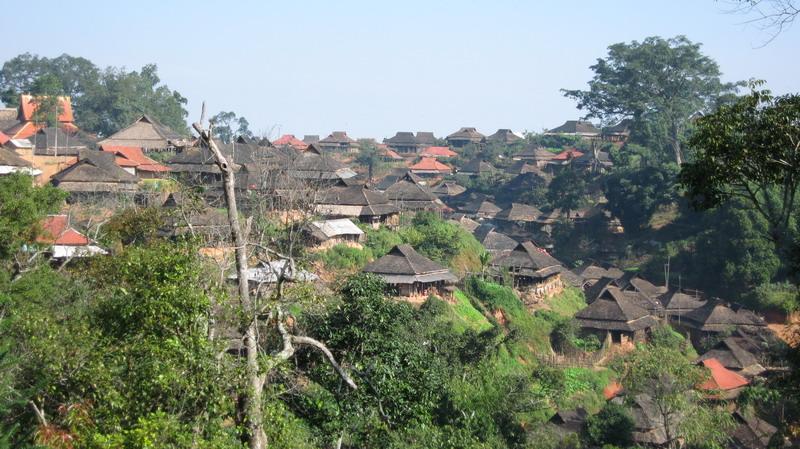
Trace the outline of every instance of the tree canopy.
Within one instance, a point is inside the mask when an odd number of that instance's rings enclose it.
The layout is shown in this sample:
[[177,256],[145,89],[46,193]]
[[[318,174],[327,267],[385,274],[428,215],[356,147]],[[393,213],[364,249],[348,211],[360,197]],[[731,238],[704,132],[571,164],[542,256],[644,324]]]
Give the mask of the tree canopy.
[[139,70],[130,71],[125,68],[108,67],[103,70],[87,59],[63,54],[54,58],[50,58],[24,53],[5,62],[0,70],[0,98],[6,106],[14,107],[18,106],[20,94],[29,93],[38,96],[44,96],[56,93],[70,96],[74,106],[76,123],[79,128],[92,133],[108,135],[128,125],[142,114],[148,114],[178,132],[187,132],[186,119],[188,114],[185,108],[187,100],[176,91],[161,83],[155,63],[146,65]]
[[702,53],[700,44],[694,43],[684,36],[677,36],[673,38],[649,37],[640,42],[619,43],[609,46],[607,57],[598,59],[596,64],[591,66],[595,76],[589,81],[589,90],[562,90],[565,96],[577,100],[579,109],[587,111],[587,117],[594,117],[608,123],[626,118],[633,120],[633,139],[662,150],[665,160],[671,159],[680,164],[684,161],[683,140],[691,119],[695,113],[709,111],[725,96],[734,92],[737,84],[723,83],[720,79],[721,72],[716,62]]

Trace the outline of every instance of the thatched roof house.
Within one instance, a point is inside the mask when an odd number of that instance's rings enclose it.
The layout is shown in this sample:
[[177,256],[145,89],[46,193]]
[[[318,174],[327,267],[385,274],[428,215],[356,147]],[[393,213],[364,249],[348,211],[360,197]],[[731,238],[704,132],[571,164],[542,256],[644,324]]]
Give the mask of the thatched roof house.
[[142,115],[129,126],[111,135],[107,138],[100,141],[100,145],[139,147],[145,152],[156,151],[163,151],[186,147],[191,144],[191,140],[168,127],[164,125],[149,115]]
[[39,129],[35,134],[29,137],[33,147],[33,154],[39,156],[76,156],[81,151],[94,148],[94,140],[91,136],[75,131],[70,131],[59,128],[51,127]]
[[766,327],[765,321],[750,311],[742,308],[735,310],[718,301],[708,301],[707,304],[683,315],[681,323],[690,328],[699,331],[707,333],[716,333],[728,331],[738,327],[749,328],[761,328]]
[[477,131],[475,127],[462,127],[457,131],[447,136],[446,139],[449,145],[458,148],[463,147],[469,144],[479,144],[485,141],[485,136]]
[[442,212],[450,209],[444,203],[425,186],[416,181],[411,176],[405,175],[384,191],[390,201],[394,203],[402,211],[429,211]]
[[475,200],[468,202],[459,208],[459,210],[469,215],[479,218],[494,218],[502,209],[486,198],[476,198]]
[[463,175],[474,176],[486,175],[491,174],[496,172],[497,170],[492,164],[482,158],[478,157],[473,159],[465,164],[465,165],[459,168],[458,173]]
[[561,263],[550,255],[544,250],[527,241],[520,243],[511,251],[497,255],[490,263],[490,267],[499,274],[509,272],[514,280],[515,288],[533,289],[535,293],[545,296],[551,295],[550,289],[559,291],[563,286],[559,275],[564,269]]
[[748,412],[736,411],[733,416],[737,426],[731,434],[732,440],[731,445],[731,449],[767,449],[773,436],[777,433],[778,429],[769,423]]
[[436,145],[437,140],[432,132],[424,132],[418,131],[415,135],[417,144],[420,148],[430,147]]
[[586,421],[590,414],[583,407],[579,407],[573,410],[559,410],[549,419],[548,423],[556,428],[560,434],[574,433],[578,433],[582,432]]
[[400,296],[426,296],[442,288],[447,284],[455,282],[459,279],[449,270],[416,252],[410,245],[401,244],[394,247],[389,253],[365,266],[363,272],[372,273],[384,278],[385,282],[396,289]]
[[388,145],[393,150],[401,154],[415,154],[419,151],[419,146],[416,138],[413,132],[397,132],[394,137],[384,139],[384,143]]
[[355,177],[356,173],[349,167],[324,153],[321,147],[316,144],[309,144],[308,148],[304,151],[295,155],[287,160],[288,174],[293,178],[311,181],[333,181]]
[[615,267],[609,266],[604,267],[594,263],[586,263],[572,270],[572,272],[586,280],[586,286],[593,284],[602,278],[618,279],[624,275],[623,271]]
[[325,151],[343,153],[354,152],[358,151],[359,147],[358,142],[348,136],[346,132],[342,131],[334,131],[325,138],[320,140],[318,143],[319,148]]
[[509,129],[498,129],[498,131],[491,135],[486,138],[486,142],[493,142],[506,145],[510,145],[522,142],[524,141],[524,137],[521,135],[514,132]]
[[394,169],[380,180],[374,187],[378,190],[384,191],[401,179],[406,177],[421,185],[427,185],[427,180],[416,174],[415,174],[408,169],[403,167]]
[[462,193],[466,191],[466,188],[460,185],[455,182],[449,181],[445,181],[440,183],[431,189],[431,192],[437,195],[442,196],[454,196]]
[[760,374],[765,370],[758,356],[748,350],[747,342],[743,342],[743,337],[731,336],[718,342],[709,350],[698,358],[698,362],[708,359],[716,359],[726,368],[749,378]]
[[460,226],[465,230],[471,233],[481,225],[476,221],[475,221],[463,214],[458,213],[451,215],[449,221]]
[[74,200],[82,197],[127,194],[132,194],[137,191],[139,178],[129,173],[117,165],[113,154],[94,150],[83,150],[79,154],[75,163],[54,175],[51,179],[51,183],[55,186],[70,193],[70,198]]
[[572,135],[586,137],[599,137],[602,131],[590,122],[577,120],[569,120],[560,126],[549,130],[544,135]]
[[603,292],[599,298],[577,313],[574,318],[582,329],[604,337],[607,333],[611,334],[612,341],[622,343],[632,340],[641,341],[645,339],[647,332],[658,324],[657,319],[647,310],[618,288],[609,285]]
[[318,244],[333,245],[346,242],[357,243],[363,240],[364,232],[348,218],[336,219],[311,222],[308,227],[308,231],[310,235]]
[[475,237],[493,257],[502,254],[507,253],[515,249],[519,244],[517,241],[507,235],[496,231],[494,226],[490,224],[483,224],[472,231]]
[[542,213],[538,208],[525,204],[512,202],[511,206],[497,213],[495,217],[498,220],[521,223],[526,222],[534,222]]
[[674,288],[660,296],[660,300],[665,309],[667,316],[671,318],[677,318],[704,306],[708,302],[696,291],[686,291]]
[[602,128],[602,135],[603,139],[612,142],[624,142],[630,135],[630,130],[633,123],[633,119],[624,119],[615,125]]
[[385,194],[359,185],[345,187],[332,187],[319,193],[315,201],[315,211],[328,218],[356,218],[364,222],[377,226],[381,224],[394,225],[396,224],[399,211],[396,205],[392,204]]
[[29,174],[34,176],[40,174],[41,171],[33,168],[31,162],[21,158],[12,150],[0,147],[0,176],[19,172]]

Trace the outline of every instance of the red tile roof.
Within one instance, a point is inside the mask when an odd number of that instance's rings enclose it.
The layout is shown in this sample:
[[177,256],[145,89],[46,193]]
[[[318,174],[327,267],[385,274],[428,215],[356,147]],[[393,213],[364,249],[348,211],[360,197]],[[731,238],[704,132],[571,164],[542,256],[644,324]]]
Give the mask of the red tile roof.
[[700,389],[707,390],[717,390],[724,391],[731,390],[745,386],[749,384],[748,380],[736,373],[726,368],[715,358],[710,358],[702,361],[703,365],[710,370],[711,377],[699,386]]
[[308,146],[308,144],[301,140],[297,138],[292,134],[285,134],[271,143],[275,146],[291,146],[298,150],[305,150]]
[[419,162],[409,167],[411,170],[422,171],[433,171],[444,172],[448,173],[452,172],[452,168],[449,166],[440,162],[434,158],[429,158],[425,157]]
[[554,160],[561,160],[574,159],[579,157],[583,155],[584,153],[578,150],[573,148],[568,150],[563,151],[552,158]]
[[421,152],[421,156],[438,157],[453,157],[457,156],[457,153],[449,149],[449,147],[439,146],[432,146],[428,147]]
[[0,132],[0,145],[3,145],[10,141],[10,137],[1,131]]
[[115,162],[121,167],[134,167],[138,170],[150,172],[165,172],[170,171],[169,167],[162,165],[155,161],[144,155],[141,148],[137,147],[121,146],[113,146],[105,145],[100,148],[106,152],[112,153],[116,155]]
[[384,155],[387,157],[391,159],[400,160],[404,159],[403,157],[398,154],[398,153],[387,147],[387,148],[383,149]]
[[[26,94],[22,94],[20,97],[20,121],[32,121],[34,113],[37,107],[34,96]],[[60,111],[58,121],[64,123],[70,123],[74,122],[74,119],[72,110],[70,97],[64,96],[59,96]]]
[[[38,124],[29,121],[25,122],[21,122],[6,131],[11,139],[26,139],[36,134],[39,130],[44,128],[46,124]],[[60,123],[59,127],[63,130],[70,132],[78,131],[78,129],[73,123]]]
[[77,246],[84,246],[89,244],[89,239],[84,235],[72,228],[68,224],[68,217],[65,215],[50,215],[44,219],[40,226],[42,230],[35,242],[46,244]]

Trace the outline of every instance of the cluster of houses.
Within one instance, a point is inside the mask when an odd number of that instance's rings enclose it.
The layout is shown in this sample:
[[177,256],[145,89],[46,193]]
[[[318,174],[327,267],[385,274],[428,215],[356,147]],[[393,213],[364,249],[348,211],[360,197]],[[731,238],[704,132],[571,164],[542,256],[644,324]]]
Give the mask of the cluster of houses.
[[[548,149],[529,144],[524,136],[503,128],[488,136],[466,126],[440,140],[430,132],[399,132],[375,145],[393,169],[377,180],[352,164],[361,144],[341,130],[324,137],[284,135],[273,141],[241,138],[218,145],[234,167],[237,193],[246,212],[256,211],[267,202],[267,209],[313,216],[305,229],[308,245],[325,249],[337,244],[359,245],[365,237],[360,225],[396,228],[403,215],[432,211],[472,233],[491,257],[485,275],[510,281],[531,312],[568,286],[584,290],[589,305],[573,318],[585,334],[594,334],[607,345],[627,346],[646,339],[660,323],[669,323],[699,347],[715,342],[698,360],[712,372],[709,388],[728,401],[755,377],[768,370],[766,323],[752,312],[698,292],[657,285],[637,275],[594,263],[571,270],[551,255],[548,236],[557,221],[599,219],[621,233],[620,223],[599,205],[577,211],[541,210],[531,203],[500,200],[498,196],[478,193],[464,186],[465,179],[502,174],[510,178],[502,190],[521,191],[548,184],[556,172],[566,166],[599,172],[613,166],[608,154],[592,144],[589,152],[574,148]],[[146,114],[112,135],[99,138],[81,131],[75,124],[69,97],[59,97],[59,120],[51,127],[36,121],[36,99],[23,94],[19,108],[0,110],[0,174],[27,173],[40,185],[49,183],[68,193],[70,205],[143,204],[181,212],[173,215],[165,232],[210,235],[223,242],[229,233],[226,219],[217,208],[222,205],[222,175],[209,149],[197,140],[172,130]],[[382,277],[397,295],[412,301],[425,299],[431,294],[449,297],[460,277],[407,245],[398,245],[362,269]],[[72,223],[70,215],[55,215],[46,218],[36,244],[61,261],[107,253]],[[627,123],[603,129],[582,121],[569,121],[545,134],[574,136],[593,142],[623,143],[628,135]],[[247,275],[257,284],[277,282],[279,273],[289,280],[316,281],[320,277],[279,260],[252,268]],[[652,402],[646,397],[636,397],[636,443],[661,446],[666,437],[651,418]],[[763,448],[764,435],[775,432],[767,423],[735,412],[740,426],[735,435],[743,448]],[[568,430],[587,417],[583,410],[560,412],[551,420],[554,426]],[[480,151],[488,144],[508,147],[512,158],[500,168]],[[477,150],[476,157],[461,163],[460,155],[468,145]],[[200,195],[190,195],[176,186],[190,186]],[[608,398],[616,401],[625,388],[620,386]]]

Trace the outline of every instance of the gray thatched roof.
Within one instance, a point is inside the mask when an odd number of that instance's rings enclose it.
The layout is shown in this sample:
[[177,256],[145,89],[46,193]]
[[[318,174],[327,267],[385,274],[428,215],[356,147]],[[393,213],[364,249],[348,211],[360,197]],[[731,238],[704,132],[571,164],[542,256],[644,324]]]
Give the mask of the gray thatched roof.
[[504,269],[513,268],[515,275],[521,275],[533,278],[545,278],[564,270],[562,264],[557,260],[551,256],[544,250],[535,246],[531,241],[519,243],[511,252],[498,255],[489,264],[496,269]]
[[454,182],[450,181],[444,181],[435,186],[431,191],[433,193],[437,195],[452,196],[460,194],[466,191],[466,188]]
[[744,309],[740,309],[736,311],[724,304],[717,301],[708,301],[706,305],[684,314],[682,319],[690,326],[699,330],[709,332],[723,332],[733,327],[742,326],[752,326],[765,327],[766,323],[759,317],[750,311]]
[[355,186],[339,187],[341,186],[332,187],[320,193],[320,197],[314,202],[319,205],[330,206],[353,206],[360,207],[359,213],[353,215],[362,216],[377,216],[393,214],[398,212],[397,207],[389,202],[388,197],[384,194],[361,185],[353,185]]
[[499,220],[518,222],[534,222],[542,213],[537,207],[519,203],[512,203],[511,206],[496,214],[495,218]]
[[407,210],[443,210],[448,208],[439,198],[428,190],[428,188],[414,181],[408,177],[403,177],[384,191],[389,200],[397,204],[400,209]]
[[436,144],[436,139],[433,132],[422,132],[418,131],[416,134],[415,139],[417,143],[421,147],[432,146]]
[[475,237],[484,247],[490,254],[497,254],[514,250],[519,244],[516,240],[502,233],[495,231],[495,227],[490,224],[482,224],[473,231]]
[[601,131],[595,126],[591,122],[575,120],[569,120],[560,126],[547,131],[546,134],[571,134],[592,136],[593,135],[600,135]]
[[660,298],[661,302],[664,306],[667,313],[674,316],[681,316],[691,311],[695,310],[704,306],[707,301],[701,296],[697,295],[697,293],[687,292],[677,289],[673,289],[668,292],[661,295]]
[[136,185],[140,179],[116,165],[114,154],[106,152],[94,150],[84,150],[79,153],[77,162],[73,164],[56,174],[51,178],[51,182],[57,186],[66,183],[107,183]]
[[513,144],[521,142],[525,139],[519,135],[518,135],[509,129],[498,129],[498,131],[491,135],[486,138],[487,141],[491,141],[500,143],[505,144]]
[[711,349],[699,357],[698,361],[714,358],[718,360],[724,367],[734,370],[744,370],[759,365],[760,362],[757,356],[746,349],[744,344],[740,343],[741,337],[735,337],[731,336],[726,338],[719,342]]
[[618,288],[613,286],[608,286],[599,298],[577,313],[575,317],[581,327],[595,329],[633,331],[649,328],[657,325],[657,321],[647,310]]
[[775,426],[759,418],[751,412],[736,411],[733,416],[737,426],[731,434],[733,441],[732,448],[741,449],[767,449],[772,438],[778,430]]
[[34,154],[39,155],[48,155],[71,156],[78,155],[79,151],[90,149],[94,146],[94,139],[90,136],[84,133],[74,132],[70,132],[58,127],[48,127],[41,129],[29,138],[34,148]]
[[598,280],[604,277],[607,277],[612,279],[616,279],[624,275],[623,271],[615,267],[603,267],[593,263],[587,263],[577,268],[572,270],[576,274],[590,281]]
[[477,175],[496,172],[494,171],[498,170],[490,163],[479,157],[473,159],[460,168],[459,168],[458,172],[464,174],[473,174]]
[[394,247],[389,253],[365,266],[363,272],[372,273],[382,276],[390,284],[445,281],[457,281],[456,277],[447,269],[416,252],[410,245],[401,244]]
[[31,167],[31,163],[23,159],[14,152],[14,151],[0,147],[0,166],[23,167]]
[[397,132],[394,136],[390,138],[384,139],[384,143],[388,144],[389,146],[396,145],[403,146],[407,146],[416,145],[417,141],[415,136],[413,132]]
[[475,127],[462,127],[457,131],[447,136],[447,141],[454,140],[458,140],[475,142],[479,142],[485,139],[485,136],[477,131]]
[[153,150],[160,150],[175,147],[182,147],[186,146],[190,143],[190,139],[176,132],[170,128],[162,124],[154,118],[148,115],[142,115],[129,126],[113,134],[99,142],[100,145],[131,146],[142,148],[144,151]]

